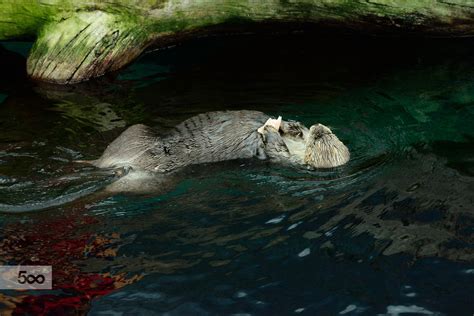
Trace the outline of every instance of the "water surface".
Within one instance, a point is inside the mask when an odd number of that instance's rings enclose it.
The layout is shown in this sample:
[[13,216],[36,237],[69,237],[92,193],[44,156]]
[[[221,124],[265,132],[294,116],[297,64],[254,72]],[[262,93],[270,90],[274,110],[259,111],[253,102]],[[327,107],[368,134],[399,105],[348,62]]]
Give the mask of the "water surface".
[[[102,315],[211,315],[220,314],[283,315],[360,315],[389,314],[471,315],[474,289],[474,78],[474,47],[471,40],[369,39],[343,37],[338,40],[306,34],[204,38],[150,53],[120,73],[69,88],[28,82],[23,72],[28,43],[6,43],[0,50],[0,86],[0,207],[15,214],[0,214],[0,263],[53,265],[54,291],[0,292],[1,309],[19,314],[46,311],[50,313]],[[186,168],[163,193],[140,195],[103,195],[100,190],[115,176],[72,162],[77,159],[93,159],[130,124],[145,123],[163,131],[202,111],[252,109],[312,124],[318,122],[328,125],[350,148],[353,157],[347,166],[331,170],[293,169],[257,161],[233,161]],[[17,213],[28,208],[43,208],[37,212]]]

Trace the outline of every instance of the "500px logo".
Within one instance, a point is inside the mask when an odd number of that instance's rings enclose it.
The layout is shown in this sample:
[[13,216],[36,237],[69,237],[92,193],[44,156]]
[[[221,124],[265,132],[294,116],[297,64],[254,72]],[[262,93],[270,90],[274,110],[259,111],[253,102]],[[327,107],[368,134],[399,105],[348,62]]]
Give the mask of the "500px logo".
[[52,289],[52,266],[0,266],[0,289],[28,289],[32,290],[47,289]]
[[23,271],[19,271],[18,278],[18,282],[21,284],[26,284],[24,283],[33,284],[35,283],[42,284],[45,282],[45,276],[42,274],[35,275],[33,274],[25,274],[28,272],[25,270],[21,270]]

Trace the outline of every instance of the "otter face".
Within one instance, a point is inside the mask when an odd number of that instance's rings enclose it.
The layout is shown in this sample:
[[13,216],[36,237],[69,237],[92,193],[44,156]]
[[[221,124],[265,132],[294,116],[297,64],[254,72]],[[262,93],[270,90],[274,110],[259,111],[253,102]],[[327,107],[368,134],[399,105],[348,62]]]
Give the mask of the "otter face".
[[317,168],[330,168],[342,165],[348,162],[350,158],[350,154],[348,149],[332,132],[329,128],[321,124],[317,124],[312,126],[311,125],[306,143],[304,162],[307,164]]

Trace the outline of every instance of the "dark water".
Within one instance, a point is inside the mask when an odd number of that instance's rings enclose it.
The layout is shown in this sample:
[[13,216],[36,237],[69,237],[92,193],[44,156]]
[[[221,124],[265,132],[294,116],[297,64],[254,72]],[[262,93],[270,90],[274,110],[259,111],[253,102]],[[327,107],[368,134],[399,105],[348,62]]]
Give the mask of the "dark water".
[[[327,39],[322,36],[296,34],[209,38],[196,40],[148,54],[120,74],[69,88],[30,83],[24,76],[24,62],[29,43],[4,43],[0,56],[0,207],[11,212],[44,207],[43,211],[0,215],[0,263],[5,264],[45,264],[54,266],[54,291],[20,292],[5,291],[0,294],[4,313],[28,314],[152,315],[156,314],[179,315],[377,315],[472,315],[474,309],[474,42],[470,40],[384,40],[353,38]],[[198,113],[226,109],[254,109],[312,124],[318,122],[328,125],[351,149],[352,159],[348,165],[334,170],[311,171],[291,169],[256,161],[236,161],[191,167],[180,172],[177,183],[162,194],[106,196],[99,191],[114,178],[112,174],[72,163],[76,159],[94,159],[126,126],[142,122],[164,130]]]

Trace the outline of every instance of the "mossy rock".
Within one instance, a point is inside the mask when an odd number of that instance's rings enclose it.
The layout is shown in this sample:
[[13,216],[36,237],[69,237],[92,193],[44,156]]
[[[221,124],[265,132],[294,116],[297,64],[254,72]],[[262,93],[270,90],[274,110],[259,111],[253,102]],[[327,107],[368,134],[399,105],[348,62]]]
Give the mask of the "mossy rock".
[[399,0],[368,0],[364,1],[332,0],[261,0],[257,1],[243,0],[149,0],[145,1],[123,0],[106,1],[92,0],[87,1],[61,0],[5,0],[0,2],[0,40],[37,37],[28,59],[27,72],[33,79],[63,84],[80,82],[119,69],[132,61],[153,43],[163,43],[163,39],[178,38],[187,35],[214,30],[216,26],[224,27],[237,21],[240,25],[251,24],[258,27],[259,23],[305,23],[342,28],[375,34],[393,34],[453,37],[474,36],[474,2],[470,0],[419,0],[415,1]]

